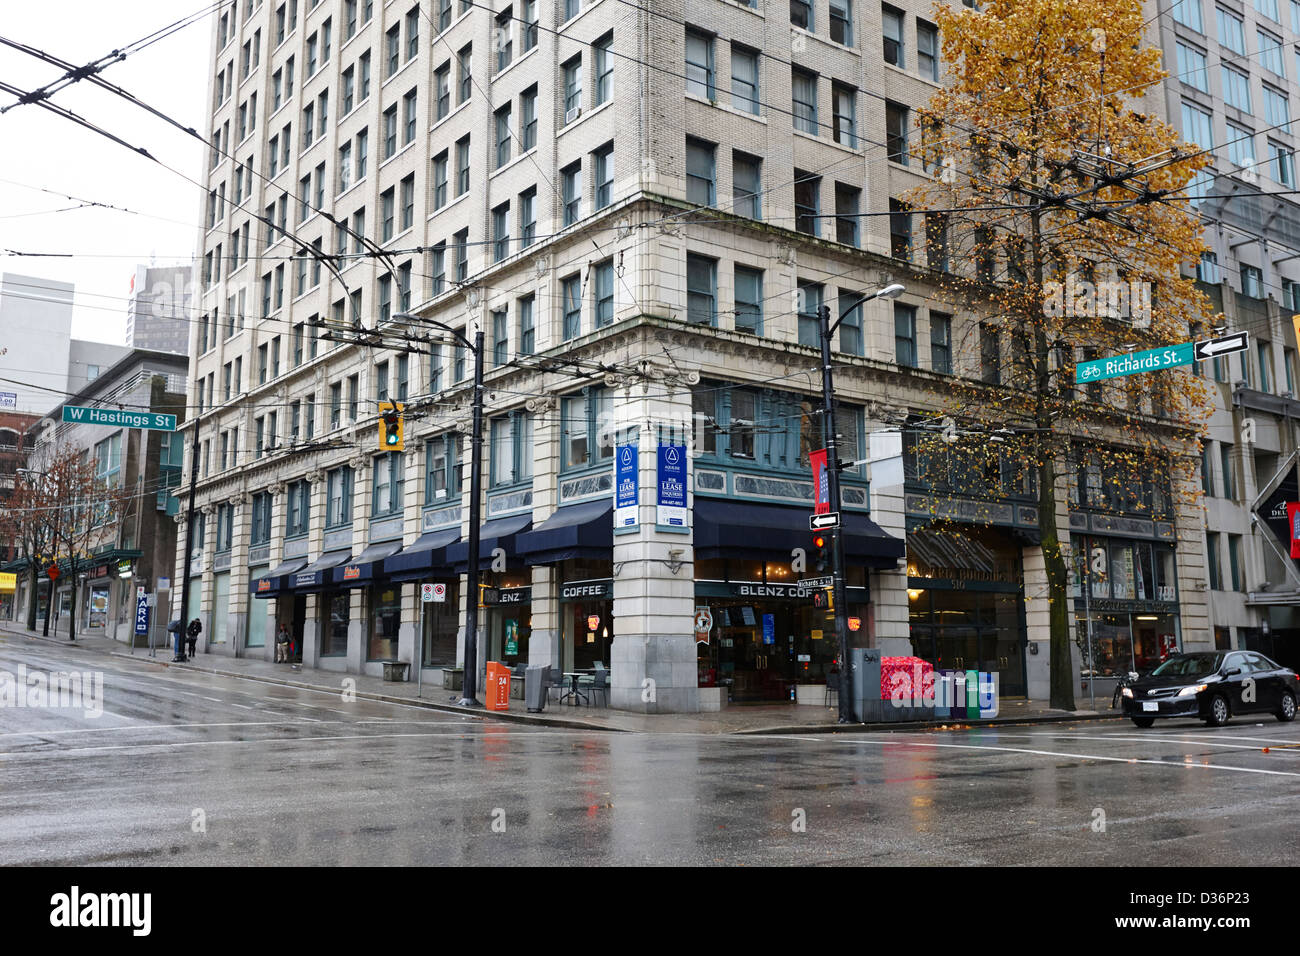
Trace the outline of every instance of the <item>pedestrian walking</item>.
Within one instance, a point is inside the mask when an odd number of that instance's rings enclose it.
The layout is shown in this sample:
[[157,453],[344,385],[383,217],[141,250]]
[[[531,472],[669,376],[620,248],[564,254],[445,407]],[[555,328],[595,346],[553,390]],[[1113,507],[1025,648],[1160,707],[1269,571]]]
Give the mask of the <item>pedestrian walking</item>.
[[189,656],[193,659],[196,655],[196,650],[197,640],[202,628],[200,620],[197,618],[192,619],[186,629]]

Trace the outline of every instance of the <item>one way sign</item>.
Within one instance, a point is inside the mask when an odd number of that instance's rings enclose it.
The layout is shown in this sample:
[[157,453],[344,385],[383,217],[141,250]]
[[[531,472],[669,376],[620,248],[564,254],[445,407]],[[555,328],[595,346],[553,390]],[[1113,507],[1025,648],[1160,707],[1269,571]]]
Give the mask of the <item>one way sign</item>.
[[1243,331],[1209,340],[1199,341],[1194,344],[1194,361],[1202,361],[1248,349],[1249,332]]

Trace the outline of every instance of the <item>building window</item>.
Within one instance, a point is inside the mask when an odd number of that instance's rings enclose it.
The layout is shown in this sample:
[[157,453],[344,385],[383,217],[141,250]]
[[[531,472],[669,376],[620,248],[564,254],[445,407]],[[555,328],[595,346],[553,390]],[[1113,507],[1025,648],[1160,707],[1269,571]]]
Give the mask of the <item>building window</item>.
[[491,483],[494,487],[527,481],[532,479],[534,457],[532,435],[533,431],[531,416],[525,413],[514,413],[493,419],[490,426]]
[[1176,42],[1176,48],[1177,66],[1179,77],[1183,83],[1203,92],[1209,92],[1207,62],[1205,53],[1181,42]]
[[580,276],[576,274],[566,278],[562,282],[563,325],[562,332],[562,339],[566,341],[580,336],[581,316],[581,285]]
[[856,129],[856,89],[835,82],[833,86],[833,134],[835,142],[853,149],[858,148]]
[[931,311],[930,316],[931,344],[931,367],[933,371],[943,374],[952,374],[952,321],[951,316]]
[[794,175],[796,230],[814,236],[819,236],[819,207],[820,177],[804,171],[796,169]]
[[495,35],[495,42],[497,53],[496,71],[499,73],[512,63],[513,51],[512,24],[513,16],[513,10],[508,8],[496,16]]
[[716,280],[717,260],[688,252],[687,259],[687,320],[692,323],[712,326],[716,326]]
[[1280,41],[1271,34],[1261,30],[1257,30],[1257,34],[1259,50],[1259,61],[1261,66],[1279,77],[1285,77],[1283,53]]
[[1220,450],[1220,462],[1223,478],[1223,490],[1225,498],[1235,500],[1237,496],[1236,491],[1235,470],[1232,459],[1233,445],[1222,441],[1219,446]]
[[433,159],[433,207],[435,211],[446,205],[447,199],[448,154],[445,150]]
[[759,52],[733,43],[731,49],[732,89],[732,106],[736,109],[756,115],[760,114],[759,103]]
[[496,168],[501,168],[510,161],[512,139],[510,126],[512,109],[510,104],[507,104],[496,111],[495,116],[496,144]]
[[453,235],[456,252],[457,282],[463,282],[468,278],[469,254],[468,226]]
[[536,46],[538,42],[538,19],[537,0],[524,0],[522,7],[523,28],[522,33],[522,48],[525,53]]
[[470,137],[467,135],[456,142],[456,158],[457,176],[456,195],[461,196],[468,192],[470,180]]
[[562,225],[567,227],[578,221],[580,216],[581,194],[581,163],[575,163],[561,170],[563,212]]
[[1220,42],[1237,54],[1244,56],[1246,52],[1245,47],[1243,20],[1221,7],[1216,7],[1216,17]]
[[1190,28],[1198,32],[1204,33],[1201,6],[1201,0],[1175,0],[1172,6],[1172,14],[1174,21]]
[[526,248],[536,240],[536,187],[532,187],[519,195],[519,209],[520,243],[521,249]]
[[882,4],[883,42],[883,53],[885,62],[901,69],[905,69],[904,15],[902,11]]
[[856,291],[840,288],[837,305],[841,318],[839,326],[839,350],[849,354],[863,355],[862,321],[863,307],[862,294]]
[[521,117],[522,121],[521,138],[521,151],[526,152],[536,147],[537,123],[537,86],[532,86],[521,95]]
[[1228,534],[1228,548],[1232,591],[1245,591],[1245,576],[1241,558],[1241,535]]
[[817,76],[794,66],[792,70],[792,98],[793,128],[814,136],[818,135],[817,102]]
[[980,377],[983,382],[994,385],[1001,385],[1001,369],[1000,336],[999,330],[995,327],[985,323],[981,323],[979,328],[980,336]]
[[493,367],[498,367],[505,364],[509,360],[508,341],[508,312],[504,309],[491,311],[491,339]]
[[607,206],[612,202],[613,182],[613,143],[611,142],[592,153],[594,164],[595,190],[594,208],[598,210]]
[[735,269],[735,331],[747,332],[756,335],[763,335],[763,270],[737,265]]
[[403,145],[409,144],[414,141],[417,129],[417,91],[413,89],[406,94],[403,99],[403,110],[404,132]]
[[732,176],[733,190],[732,212],[737,215],[761,220],[761,158],[733,150]]
[[613,37],[612,33],[599,40],[593,46],[595,77],[594,105],[599,105],[612,100],[613,64],[613,58],[611,52]]
[[351,522],[353,478],[352,467],[345,466],[328,471],[326,480],[327,496],[326,528],[332,528],[341,526]]
[[835,187],[836,213],[836,240],[841,243],[854,246],[858,246],[860,189],[836,182]]
[[494,262],[498,262],[510,255],[510,204],[507,202],[492,209],[493,248]]
[[688,137],[686,141],[686,158],[687,200],[698,205],[713,206],[716,200],[715,185],[716,178],[715,145],[705,141]]
[[798,344],[816,347],[820,345],[820,322],[819,313],[823,303],[823,286],[799,279],[797,291],[798,313]]
[[685,68],[686,84],[686,93],[710,100],[715,98],[714,56],[713,49],[714,38],[710,35],[688,28],[686,34]]
[[594,271],[595,327],[600,328],[613,324],[614,312],[614,270],[613,259],[596,264]]
[[472,46],[467,46],[458,53],[459,95],[458,103],[464,103],[469,100],[472,90]]
[[1257,357],[1260,370],[1260,390],[1264,392],[1271,392],[1271,377],[1272,355],[1271,345],[1263,341],[1257,341]]
[[426,444],[426,467],[425,506],[435,505],[459,496],[460,489],[458,459],[459,435],[454,433],[437,436]]
[[894,315],[896,358],[897,364],[902,367],[917,368],[916,339],[916,307],[900,303],[894,302]]
[[394,451],[376,457],[373,461],[372,516],[380,516],[399,513],[403,506],[404,478],[403,453]]
[[905,166],[909,165],[908,150],[909,112],[906,106],[886,101],[886,145],[888,159]]
[[1228,104],[1249,113],[1251,110],[1249,88],[1249,75],[1224,64],[1222,72],[1224,100]]
[[1292,188],[1295,184],[1294,159],[1293,153],[1287,146],[1268,140],[1268,146],[1270,161],[1273,177],[1279,184]]
[[809,31],[813,30],[813,9],[812,0],[790,0],[790,21],[793,26]]
[[912,229],[910,207],[905,203],[892,197],[889,201],[890,214],[889,218],[890,222],[891,255],[895,258],[910,261],[912,254]]
[[1242,292],[1247,297],[1258,299],[1264,299],[1263,279],[1262,272],[1258,267],[1242,264],[1240,268],[1240,273]]
[[441,120],[450,114],[450,63],[444,65],[435,71],[434,80],[436,104],[436,120]]
[[522,355],[532,355],[535,351],[534,302],[534,297],[530,295],[519,299],[517,305],[517,322],[518,326],[517,343],[517,354]]
[[853,46],[852,17],[852,0],[830,0],[829,9],[830,37],[832,41],[848,46]]
[[565,116],[563,123],[567,124],[576,120],[581,111],[582,90],[581,85],[581,56],[570,59],[562,66]]
[[918,19],[917,24],[917,51],[918,71],[922,77],[937,83],[940,79],[940,55],[938,33],[937,27]]
[[1210,588],[1214,590],[1222,590],[1222,578],[1220,568],[1220,535],[1216,532],[1206,532],[1206,545],[1207,567]]

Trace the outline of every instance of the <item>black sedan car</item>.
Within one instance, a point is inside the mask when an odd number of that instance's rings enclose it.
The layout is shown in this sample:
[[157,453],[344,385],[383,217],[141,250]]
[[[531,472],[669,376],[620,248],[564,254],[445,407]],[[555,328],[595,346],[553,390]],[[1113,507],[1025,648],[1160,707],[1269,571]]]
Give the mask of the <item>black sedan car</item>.
[[1300,679],[1295,672],[1253,651],[1216,651],[1173,655],[1144,677],[1122,689],[1122,710],[1139,727],[1151,727],[1156,718],[1199,717],[1209,725],[1222,726],[1235,714],[1272,713],[1281,721],[1293,721],[1300,696]]

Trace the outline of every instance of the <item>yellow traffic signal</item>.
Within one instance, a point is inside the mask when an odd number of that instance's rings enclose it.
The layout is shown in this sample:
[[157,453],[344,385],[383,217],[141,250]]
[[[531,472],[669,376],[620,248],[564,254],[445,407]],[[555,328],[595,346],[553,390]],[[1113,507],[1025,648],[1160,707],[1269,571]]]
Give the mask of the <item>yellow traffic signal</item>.
[[404,451],[404,430],[403,407],[400,403],[386,402],[379,402],[379,447],[381,451]]

